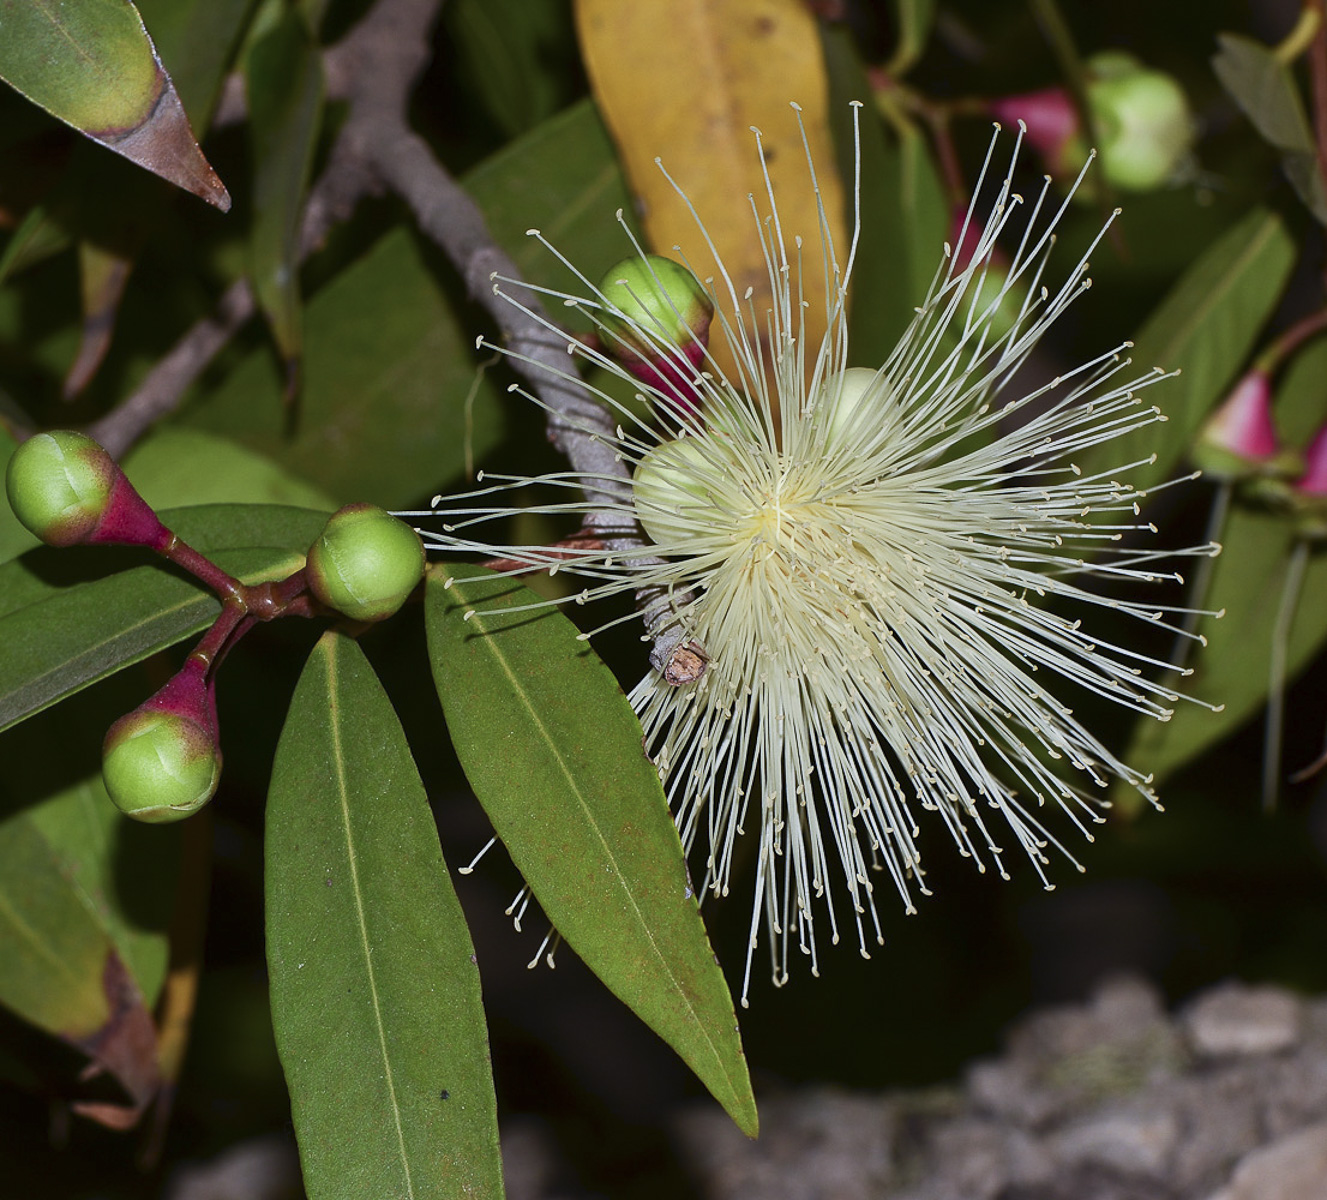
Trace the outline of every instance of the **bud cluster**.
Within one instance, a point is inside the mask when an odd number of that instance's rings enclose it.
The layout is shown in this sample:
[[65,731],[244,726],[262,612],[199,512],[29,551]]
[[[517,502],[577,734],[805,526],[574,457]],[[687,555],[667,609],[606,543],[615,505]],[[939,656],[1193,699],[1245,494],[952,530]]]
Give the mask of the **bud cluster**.
[[285,616],[334,615],[363,625],[393,616],[420,583],[426,566],[422,542],[414,530],[383,510],[367,504],[350,505],[333,514],[307,554],[306,566],[281,581],[247,587],[169,531],[104,448],[85,436],[68,430],[35,435],[14,451],[6,472],[6,495],[16,516],[35,536],[53,547],[120,544],[150,549],[211,587],[222,600],[222,612],[180,669],[155,695],[111,725],[103,744],[103,779],[113,803],[125,814],[148,823],[174,821],[198,812],[216,792],[222,765],[216,704],[216,673],[226,654],[255,623]]

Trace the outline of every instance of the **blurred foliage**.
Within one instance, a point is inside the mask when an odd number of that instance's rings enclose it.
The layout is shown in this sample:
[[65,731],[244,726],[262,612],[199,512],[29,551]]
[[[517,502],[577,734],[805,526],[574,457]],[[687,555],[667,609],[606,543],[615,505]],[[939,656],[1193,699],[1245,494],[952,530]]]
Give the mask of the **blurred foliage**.
[[[106,725],[162,683],[219,605],[189,581],[128,551],[41,549],[0,504],[0,1121],[0,1164],[16,1195],[153,1196],[176,1165],[295,1121],[311,1197],[353,1195],[384,1143],[403,1177],[453,1179],[470,1170],[495,1195],[497,1119],[528,1110],[549,1121],[586,1189],[635,1196],[679,1194],[666,1168],[663,1113],[700,1089],[643,1029],[656,1028],[748,1130],[756,1120],[741,1046],[759,1078],[883,1086],[947,1078],[1030,1000],[1071,996],[1109,968],[1150,970],[1177,996],[1229,973],[1327,989],[1327,793],[1319,776],[1280,789],[1277,811],[1259,812],[1264,710],[1278,659],[1287,685],[1281,761],[1294,770],[1318,756],[1326,720],[1327,566],[1296,482],[1251,472],[1227,485],[1222,557],[1167,600],[1208,610],[1179,688],[1224,711],[1183,704],[1170,723],[1135,726],[1120,711],[1101,714],[1107,742],[1164,782],[1165,816],[1124,812],[1083,856],[1089,875],[1043,897],[1027,877],[1001,887],[937,860],[920,917],[891,921],[875,963],[827,955],[822,978],[756,994],[737,1038],[723,980],[706,949],[663,800],[616,685],[562,617],[532,622],[512,665],[483,659],[436,581],[429,586],[427,647],[416,607],[362,641],[289,624],[259,630],[229,661],[220,691],[227,769],[210,828],[212,873],[181,869],[187,836],[129,825],[105,801],[95,753]],[[1280,438],[1302,451],[1325,423],[1323,138],[1310,119],[1316,4],[1098,5],[1000,0],[784,0],[773,28],[748,0],[690,0],[644,30],[589,0],[448,0],[410,111],[414,126],[482,208],[493,236],[534,284],[568,286],[567,271],[524,234],[534,225],[591,279],[630,250],[615,213],[650,236],[672,194],[651,163],[735,206],[728,263],[750,260],[751,123],[769,128],[768,161],[801,170],[800,138],[783,127],[790,99],[804,105],[831,228],[842,246],[853,196],[850,100],[861,100],[862,229],[853,294],[851,362],[880,362],[921,302],[990,139],[991,101],[1055,88],[1082,104],[1082,61],[1122,49],[1177,79],[1194,110],[1195,141],[1166,188],[1074,203],[1060,227],[1069,254],[1081,253],[1116,202],[1125,211],[1093,253],[1093,288],[1044,347],[1046,375],[1133,337],[1135,365],[1182,371],[1148,395],[1169,414],[1095,465],[1150,459],[1154,485],[1181,475],[1204,424],[1255,359],[1269,366]],[[74,72],[22,4],[0,10],[0,126],[0,464],[32,430],[86,425],[113,412],[238,279],[250,280],[259,309],[123,458],[127,474],[183,537],[246,580],[294,569],[331,508],[353,500],[417,508],[485,466],[536,471],[554,461],[538,412],[506,400],[511,369],[474,351],[476,335],[499,335],[398,197],[370,196],[303,257],[301,217],[347,113],[325,53],[375,7],[369,0],[143,0],[66,3],[70,38],[107,67]],[[632,1024],[564,949],[555,975],[523,971],[533,947],[501,930],[503,866],[492,857],[453,888],[449,875],[489,838],[489,819],[574,950],[644,1022]],[[169,178],[217,199],[213,167],[236,202],[225,216],[60,123],[123,146],[164,88],[204,149]],[[1158,491],[1149,513],[1170,545],[1200,542],[1218,486],[1206,481]],[[704,909],[719,960],[731,971],[746,951],[748,909],[720,904]],[[635,629],[595,640],[618,680],[635,681],[645,658]],[[106,1124],[147,1113],[129,1137],[66,1115],[78,1104]],[[649,92],[647,63],[666,63],[668,94]],[[464,1169],[440,1160],[446,1139],[469,1149]],[[1298,598],[1283,594],[1297,554],[1305,564]],[[534,670],[579,652],[566,678]],[[301,976],[309,945],[322,945],[318,976]],[[1173,647],[1145,646],[1159,673]],[[1027,150],[1029,192],[1043,167]],[[81,1079],[89,1053],[107,1073]]]

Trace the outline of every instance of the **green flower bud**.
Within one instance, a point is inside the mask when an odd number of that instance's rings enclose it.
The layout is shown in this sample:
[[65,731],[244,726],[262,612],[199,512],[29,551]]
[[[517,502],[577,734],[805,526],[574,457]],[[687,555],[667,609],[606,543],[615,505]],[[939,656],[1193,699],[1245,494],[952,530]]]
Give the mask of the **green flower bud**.
[[1126,52],[1102,52],[1087,62],[1089,77],[1087,92],[1100,143],[1098,147],[1103,174],[1111,185],[1124,190],[1151,191],[1172,180],[1190,150],[1196,129],[1184,91],[1169,74],[1146,68]]
[[423,576],[426,555],[420,537],[411,527],[374,505],[358,504],[344,507],[332,516],[307,555],[307,574],[310,588],[321,603],[357,621],[379,621],[392,615],[400,608]]
[[109,505],[120,468],[94,440],[68,430],[35,435],[19,446],[10,459],[6,475],[6,491],[10,505],[21,523],[40,539],[53,546],[66,546],[83,541],[94,531]]
[[157,823],[179,820],[199,810],[214,794],[220,777],[221,759],[212,735],[201,724],[181,714],[142,707],[120,719],[108,730],[103,749],[103,778],[110,797],[120,811],[140,821]]

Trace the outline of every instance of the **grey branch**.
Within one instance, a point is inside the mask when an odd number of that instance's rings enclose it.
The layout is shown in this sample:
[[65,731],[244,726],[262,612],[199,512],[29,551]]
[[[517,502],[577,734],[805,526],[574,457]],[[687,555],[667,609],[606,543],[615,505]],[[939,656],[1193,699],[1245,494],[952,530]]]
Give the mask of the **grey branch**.
[[[423,232],[442,249],[464,280],[469,293],[502,328],[514,368],[549,410],[549,437],[584,479],[597,481],[585,489],[591,512],[588,523],[613,550],[639,551],[644,543],[634,521],[622,515],[630,504],[631,472],[615,450],[612,417],[568,371],[568,339],[556,336],[534,316],[507,303],[493,290],[494,275],[519,282],[521,272],[493,240],[480,209],[408,124],[408,99],[430,59],[430,33],[442,0],[380,0],[343,40],[326,52],[324,63],[330,89],[348,101],[349,111],[324,172],[311,191],[302,228],[302,254],[313,252],[333,225],[347,217],[362,196],[384,189],[398,194],[410,208]],[[174,409],[214,356],[256,310],[249,283],[239,280],[225,292],[216,312],[191,328],[130,397],[88,430],[117,457],[156,421]],[[687,599],[653,589],[636,597],[652,646],[651,661],[670,683],[691,682],[703,672],[706,660],[701,648],[686,640],[674,613]],[[243,107],[231,88],[225,108],[229,120]],[[632,555],[642,566],[651,560]]]

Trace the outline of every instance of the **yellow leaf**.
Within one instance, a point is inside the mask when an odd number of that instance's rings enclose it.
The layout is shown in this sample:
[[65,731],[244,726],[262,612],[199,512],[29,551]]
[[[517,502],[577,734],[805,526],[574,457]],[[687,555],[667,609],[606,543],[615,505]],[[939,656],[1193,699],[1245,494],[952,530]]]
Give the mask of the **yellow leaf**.
[[[652,249],[672,257],[677,246],[699,277],[717,276],[722,300],[724,285],[693,216],[655,163],[658,157],[695,206],[740,298],[749,287],[760,322],[770,305],[771,285],[749,196],[754,194],[762,215],[767,211],[766,186],[751,127],[758,128],[787,246],[800,234],[804,244],[805,343],[811,359],[825,331],[825,282],[821,262],[821,225],[793,102],[800,106],[832,239],[840,254],[846,249],[844,200],[829,129],[828,82],[816,23],[803,0],[672,0],[667,4],[623,3],[619,0],[577,0],[576,13],[583,54],[596,100],[615,139]],[[720,339],[711,347],[725,372],[736,379]]]

